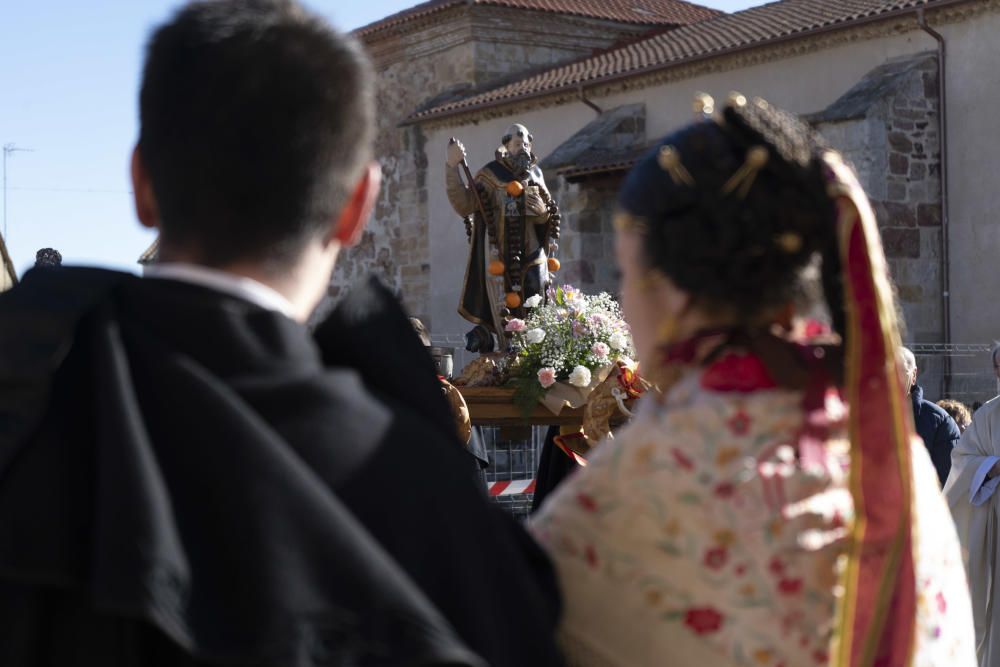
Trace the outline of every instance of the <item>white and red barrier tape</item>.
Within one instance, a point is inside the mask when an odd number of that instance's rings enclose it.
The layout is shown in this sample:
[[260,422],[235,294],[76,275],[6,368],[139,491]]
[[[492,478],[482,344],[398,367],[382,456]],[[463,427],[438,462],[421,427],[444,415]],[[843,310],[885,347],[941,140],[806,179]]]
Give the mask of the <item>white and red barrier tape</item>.
[[534,493],[535,489],[535,479],[520,479],[522,480],[499,481],[488,483],[488,491],[490,496],[505,496],[523,494]]

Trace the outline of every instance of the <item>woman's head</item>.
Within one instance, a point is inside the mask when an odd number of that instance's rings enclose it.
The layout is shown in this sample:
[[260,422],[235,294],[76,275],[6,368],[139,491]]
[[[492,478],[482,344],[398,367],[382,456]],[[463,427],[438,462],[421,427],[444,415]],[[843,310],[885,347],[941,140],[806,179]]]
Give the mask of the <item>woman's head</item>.
[[[665,138],[637,164],[626,180],[619,197],[618,252],[623,278],[623,304],[641,348],[649,348],[663,319],[678,316],[690,324],[721,323],[742,326],[765,325],[788,314],[789,304],[805,295],[806,274],[819,255],[835,257],[834,223],[835,207],[827,193],[822,156],[827,150],[814,132],[800,120],[758,99],[748,101],[735,93],[722,110]],[[834,260],[821,266],[828,288],[836,290],[839,267]]]

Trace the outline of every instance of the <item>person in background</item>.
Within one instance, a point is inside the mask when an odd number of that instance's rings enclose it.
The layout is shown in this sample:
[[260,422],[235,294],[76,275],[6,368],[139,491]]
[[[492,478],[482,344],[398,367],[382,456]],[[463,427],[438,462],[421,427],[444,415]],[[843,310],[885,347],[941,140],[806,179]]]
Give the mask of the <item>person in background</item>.
[[910,349],[901,346],[899,350],[900,362],[904,373],[908,396],[911,402],[915,426],[933,460],[942,488],[947,480],[952,461],[952,450],[961,435],[958,425],[943,408],[923,398],[923,389],[917,382],[918,370],[915,357]]
[[[666,137],[636,163],[620,190],[615,239],[623,307],[646,377],[661,389],[640,399],[635,417],[555,490],[529,523],[555,560],[566,602],[560,634],[569,664],[591,666],[729,667],[739,665],[971,665],[975,660],[970,608],[958,541],[930,459],[915,435],[896,359],[898,336],[887,270],[874,215],[853,171],[800,120],[764,101],[733,94],[721,109],[706,95],[695,100],[704,118]],[[830,312],[832,333],[802,320],[817,309]]]
[[392,294],[376,282],[360,285],[311,333],[305,322],[326,293],[337,254],[360,238],[379,191],[380,170],[372,155],[375,110],[371,67],[358,43],[291,0],[214,0],[186,4],[153,33],[147,50],[139,100],[140,134],[132,159],[132,184],[139,223],[160,231],[157,261],[143,275],[76,267],[29,271],[20,285],[0,296],[0,666],[13,667],[115,665],[125,667],[384,665],[560,665],[553,635],[560,605],[550,563],[518,523],[489,503],[472,475],[429,357]]
[[[996,529],[996,519],[1000,506],[1000,496],[995,492],[1000,483],[1000,395],[975,408],[970,425],[963,433],[952,454],[952,468],[944,490],[963,546],[964,562],[969,581],[980,667],[992,667],[1000,663],[1000,618],[994,612],[997,581],[1000,581],[1000,559],[997,554],[1000,537]],[[992,369],[1000,378],[1000,366],[998,362],[999,344],[991,350]]]
[[36,254],[35,268],[46,267],[62,266],[62,256],[60,252],[52,248],[41,248]]
[[972,417],[970,411],[962,402],[952,399],[942,399],[936,402],[938,406],[945,410],[954,421],[958,427],[960,434],[964,432],[971,422]]

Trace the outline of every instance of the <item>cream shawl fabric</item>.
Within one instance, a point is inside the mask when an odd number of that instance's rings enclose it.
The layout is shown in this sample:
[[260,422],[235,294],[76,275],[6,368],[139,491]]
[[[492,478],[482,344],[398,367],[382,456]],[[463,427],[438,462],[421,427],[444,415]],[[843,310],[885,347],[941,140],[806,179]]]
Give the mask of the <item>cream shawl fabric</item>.
[[973,420],[952,452],[952,468],[944,490],[957,527],[970,584],[975,624],[977,650],[980,665],[992,667],[1000,663],[1000,634],[992,598],[998,579],[997,541],[1000,537],[997,526],[998,494],[989,489],[998,483],[985,481],[985,472],[1000,455],[1000,396],[984,404],[973,416]]
[[[674,667],[717,665],[794,666],[827,664],[834,626],[837,578],[853,503],[846,487],[847,451],[844,407],[836,397],[827,397],[827,412],[834,425],[825,460],[804,468],[791,446],[802,423],[801,394],[783,390],[763,390],[747,394],[714,392],[702,388],[694,371],[671,390],[666,409],[650,401],[616,439],[599,445],[589,464],[559,487],[532,522],[532,530],[554,558],[566,602],[561,641],[571,664],[585,667],[667,665]],[[919,442],[914,448],[916,574],[919,591],[914,666],[971,667],[975,664],[968,593],[953,525],[927,453]]]

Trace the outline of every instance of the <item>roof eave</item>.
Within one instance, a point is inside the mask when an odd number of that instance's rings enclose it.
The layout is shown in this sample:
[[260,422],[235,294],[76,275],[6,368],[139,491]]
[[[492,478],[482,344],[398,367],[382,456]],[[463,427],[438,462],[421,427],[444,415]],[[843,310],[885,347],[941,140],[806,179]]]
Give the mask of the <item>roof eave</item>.
[[734,54],[765,46],[770,46],[796,40],[899,18],[912,14],[916,14],[922,9],[938,9],[971,2],[976,0],[939,0],[935,2],[891,11],[855,20],[832,24],[809,30],[751,43],[739,45],[666,63],[661,63],[629,71],[560,86],[555,88],[449,110],[418,116],[409,116],[400,123],[400,127],[461,115],[499,106],[505,103],[528,101],[534,99],[551,96],[575,90],[582,92],[589,86],[612,83],[622,80],[641,76],[659,71]]

